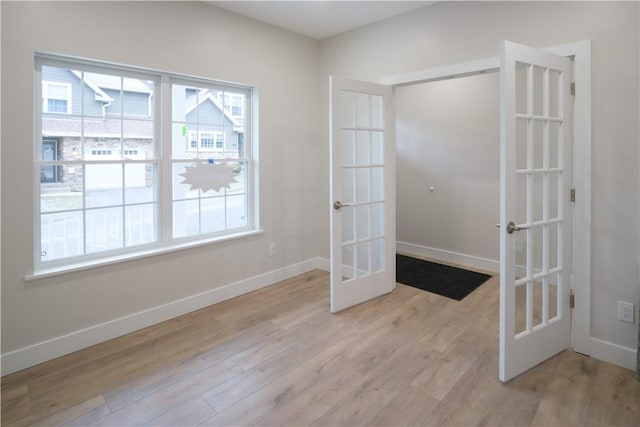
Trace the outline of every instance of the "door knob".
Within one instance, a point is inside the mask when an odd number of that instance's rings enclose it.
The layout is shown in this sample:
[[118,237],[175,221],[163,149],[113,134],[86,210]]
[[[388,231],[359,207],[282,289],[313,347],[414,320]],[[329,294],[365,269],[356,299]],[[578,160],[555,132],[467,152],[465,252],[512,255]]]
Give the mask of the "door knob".
[[515,231],[519,231],[527,229],[530,229],[530,226],[516,226],[513,221],[511,221],[507,224],[507,228],[506,229],[509,234],[511,234]]
[[340,201],[336,201],[333,205],[334,209],[336,210],[340,210],[343,205],[342,204]]

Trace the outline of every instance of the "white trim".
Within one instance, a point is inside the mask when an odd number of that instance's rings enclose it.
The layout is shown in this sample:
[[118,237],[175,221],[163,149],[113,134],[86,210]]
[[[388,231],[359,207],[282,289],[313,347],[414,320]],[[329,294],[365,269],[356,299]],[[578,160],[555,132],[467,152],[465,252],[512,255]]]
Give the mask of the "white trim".
[[[576,305],[572,313],[572,340],[574,350],[583,354],[590,355],[590,342],[591,246],[591,158],[592,154],[591,131],[591,40],[580,41],[541,49],[561,55],[574,57],[576,92],[574,100],[574,118],[573,122],[574,142],[574,183],[577,193],[574,209],[574,234],[573,245],[575,282],[579,287],[574,288]],[[500,61],[498,56],[484,59],[385,77],[380,78],[380,83],[396,86],[405,86],[427,82],[468,76],[498,71]]]
[[410,255],[430,258],[435,260],[439,260],[460,265],[496,273],[499,271],[499,260],[493,260],[472,255],[459,253],[436,248],[428,247],[411,243],[397,241],[396,244],[397,251]]
[[637,350],[606,341],[591,337],[590,340],[590,345],[591,357],[632,370],[636,370],[636,364]]
[[575,307],[573,311],[572,326],[572,341],[573,349],[581,354],[591,355],[590,348],[590,338],[591,276],[591,234],[592,230],[591,219],[591,158],[592,154],[591,129],[591,40],[549,48],[548,51],[565,56],[574,56],[574,80],[576,84],[576,93],[574,99],[574,120],[573,135],[574,157],[574,186],[576,190],[576,200],[574,206],[574,229],[573,236],[574,258],[574,283],[579,285],[579,289],[573,286],[575,297]]
[[391,85],[396,87],[419,84],[429,82],[454,78],[459,78],[473,75],[499,71],[500,65],[500,61],[499,57],[492,57],[474,61],[440,67],[436,67],[424,70],[384,77],[380,79],[381,84]]
[[1,359],[2,370],[1,374],[6,375],[82,349],[191,312],[279,282],[316,269],[327,270],[328,260],[317,257],[268,272],[217,288],[134,313],[50,339],[22,348],[2,354]]

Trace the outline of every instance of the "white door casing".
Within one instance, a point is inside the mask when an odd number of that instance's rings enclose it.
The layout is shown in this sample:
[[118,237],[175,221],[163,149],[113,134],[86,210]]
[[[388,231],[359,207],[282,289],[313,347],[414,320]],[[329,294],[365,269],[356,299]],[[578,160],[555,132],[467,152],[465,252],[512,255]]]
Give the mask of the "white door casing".
[[392,291],[395,286],[395,185],[394,116],[392,88],[388,86],[339,78],[332,76],[330,80],[330,224],[331,244],[331,311],[336,312]]
[[503,381],[507,381],[570,346],[570,317],[569,298],[572,263],[572,219],[570,191],[573,178],[572,125],[572,101],[570,91],[572,68],[571,60],[565,57],[509,42],[503,42],[501,50],[501,161],[500,202],[500,335],[499,377]]

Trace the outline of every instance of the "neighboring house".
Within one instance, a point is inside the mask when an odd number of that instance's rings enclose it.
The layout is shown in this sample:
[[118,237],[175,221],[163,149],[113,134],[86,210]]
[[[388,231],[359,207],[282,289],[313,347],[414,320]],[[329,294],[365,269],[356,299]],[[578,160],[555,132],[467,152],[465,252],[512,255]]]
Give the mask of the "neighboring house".
[[[154,159],[154,131],[153,126],[154,94],[153,82],[144,80],[91,73],[81,73],[63,68],[43,67],[42,72],[43,119],[42,124],[42,159],[46,161],[100,160],[111,161],[123,158],[134,160]],[[174,112],[174,123],[182,123],[178,131],[174,130],[174,147],[176,138],[184,137],[184,158],[195,158],[199,152],[201,158],[207,158],[202,153],[233,152],[243,155],[244,128],[244,100],[241,95],[229,94],[211,90],[183,87],[185,94],[178,94],[184,101],[183,107]],[[113,181],[113,170],[121,170],[121,164],[103,164],[90,170],[67,165],[49,165],[42,167],[40,178],[43,188],[53,183],[64,184],[58,191],[82,191],[86,191],[109,188],[122,185]],[[153,163],[141,163],[127,166],[125,187],[150,187],[153,181]]]
[[[204,89],[197,90],[190,88],[186,88],[185,110],[186,116],[185,121],[189,129],[185,131],[183,127],[183,136],[187,136],[187,151],[192,152],[198,151],[203,152],[238,152],[238,157],[243,157],[244,132],[243,127],[244,123],[242,107],[244,101],[240,95],[229,95]],[[235,108],[232,103],[235,98],[240,98],[240,109]],[[223,107],[223,97],[231,101]],[[197,129],[187,124],[198,123]]]

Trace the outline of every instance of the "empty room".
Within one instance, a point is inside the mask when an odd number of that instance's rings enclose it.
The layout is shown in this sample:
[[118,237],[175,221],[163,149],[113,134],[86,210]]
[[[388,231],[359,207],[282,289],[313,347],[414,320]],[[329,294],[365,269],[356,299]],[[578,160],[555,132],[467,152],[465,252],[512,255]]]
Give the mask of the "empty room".
[[[0,2],[1,191],[1,417],[3,425],[183,425],[640,425],[640,8],[638,2],[426,2],[9,1]],[[401,282],[399,254],[489,274],[488,281],[458,299]]]

